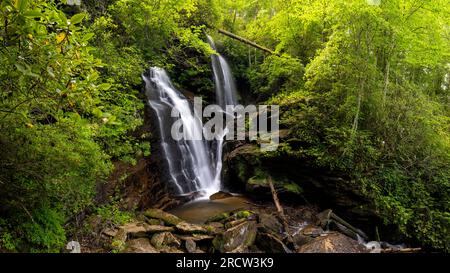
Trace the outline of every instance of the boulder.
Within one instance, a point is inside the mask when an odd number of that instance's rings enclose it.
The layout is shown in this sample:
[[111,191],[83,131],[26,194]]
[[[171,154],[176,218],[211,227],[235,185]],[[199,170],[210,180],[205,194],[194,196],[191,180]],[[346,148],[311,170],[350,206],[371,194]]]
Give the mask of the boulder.
[[226,229],[228,229],[232,227],[236,226],[247,221],[246,219],[237,219],[239,220],[235,220],[228,222],[224,225]]
[[223,232],[225,230],[224,228],[224,224],[219,222],[211,222],[207,224],[206,229],[207,229],[209,234],[215,234]]
[[151,240],[151,244],[157,249],[162,249],[165,247],[180,247],[181,243],[179,239],[175,237],[172,233],[168,232],[160,232],[162,233],[157,233],[152,236]]
[[216,250],[222,253],[226,252],[230,252],[239,248],[243,249],[253,244],[255,240],[257,226],[255,221],[247,221],[228,229],[222,234],[217,235],[213,241],[213,245]]
[[159,251],[154,248],[148,238],[137,238],[139,239],[135,239],[127,241],[125,249],[121,252],[128,253],[159,253]]
[[245,219],[243,218],[250,220],[256,220],[256,215],[253,211],[247,210],[241,210],[234,213],[233,214],[233,218],[236,219]]
[[207,233],[207,229],[204,226],[193,224],[186,222],[185,223],[184,221],[177,224],[176,227],[177,230],[182,233]]
[[332,233],[325,236],[321,236],[316,238],[309,242],[299,247],[297,251],[299,253],[362,253],[367,252],[367,249],[356,241],[342,234],[338,233]]
[[265,213],[260,213],[259,216],[259,221],[258,228],[265,232],[279,233],[282,231],[283,227],[277,217],[271,214]]
[[174,228],[172,227],[163,226],[159,225],[146,225],[145,228],[147,233],[153,233],[162,232],[167,231],[165,232],[170,232],[174,231]]
[[196,251],[197,246],[196,245],[195,241],[191,239],[187,239],[185,242],[185,247],[188,253],[195,253]]
[[309,243],[314,240],[312,237],[304,235],[299,232],[300,233],[297,233],[292,236],[293,240],[293,241],[297,246],[301,246],[305,244]]
[[119,229],[113,239],[114,243],[120,247],[124,245],[126,240],[127,240],[127,232],[123,229]]
[[145,223],[139,223],[135,222],[133,223],[129,223],[119,227],[119,230],[123,230],[128,236],[133,237],[144,237],[148,234],[146,234],[146,229],[143,224]]
[[118,233],[118,229],[112,228],[107,228],[103,230],[102,233],[103,234],[109,237],[115,237],[117,234]]
[[224,212],[212,216],[207,219],[205,223],[216,222],[223,222],[227,220],[230,216],[230,213],[228,212]]
[[66,249],[71,251],[69,252],[71,253],[81,253],[81,247],[79,242],[75,241],[71,241],[66,245]]
[[155,209],[151,208],[153,209],[147,209],[144,213],[145,216],[151,219],[159,219],[163,221],[166,224],[170,226],[175,226],[179,223],[183,221],[183,220],[172,214],[171,214],[159,209]]
[[299,233],[304,236],[315,237],[321,236],[324,232],[324,230],[320,227],[312,225],[306,225],[305,227],[301,229]]
[[158,225],[149,225],[145,223],[141,222],[133,222],[119,227],[119,230],[123,230],[128,236],[129,237],[135,237],[133,238],[141,237],[145,237],[150,233],[154,233],[158,232],[169,231],[169,232],[174,230],[173,227],[162,226]]
[[258,248],[268,253],[292,253],[289,249],[280,239],[273,235],[268,233],[258,233],[256,237],[256,241],[255,243]]
[[215,193],[208,198],[211,200],[218,200],[227,198],[232,197],[233,197],[233,195],[227,192],[222,191],[218,191],[220,192]]

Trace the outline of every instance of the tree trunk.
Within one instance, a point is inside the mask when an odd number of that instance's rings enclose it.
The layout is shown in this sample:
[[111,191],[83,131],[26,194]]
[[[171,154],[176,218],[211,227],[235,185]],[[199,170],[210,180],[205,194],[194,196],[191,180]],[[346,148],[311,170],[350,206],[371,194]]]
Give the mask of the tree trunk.
[[232,33],[222,29],[218,29],[218,32],[229,37],[246,44],[271,54],[278,55],[277,53],[263,46],[259,45],[256,43],[240,36],[236,35]]

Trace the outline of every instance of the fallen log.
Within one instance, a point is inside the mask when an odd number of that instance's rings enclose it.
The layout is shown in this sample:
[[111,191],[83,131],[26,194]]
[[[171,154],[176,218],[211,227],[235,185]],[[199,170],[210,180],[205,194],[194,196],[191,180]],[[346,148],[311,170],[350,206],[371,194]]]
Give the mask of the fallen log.
[[279,56],[279,54],[270,49],[267,48],[247,39],[232,33],[222,29],[218,29],[218,32],[231,38],[246,44],[258,49],[266,52],[272,54]]
[[269,176],[268,179],[268,183],[270,187],[272,195],[277,211],[279,217],[282,223],[287,236],[287,238],[289,242],[294,248],[297,252],[298,247],[295,243],[295,242],[292,236],[289,231],[289,227],[288,222],[284,213],[283,207],[281,205],[279,201],[277,193],[275,188],[273,184],[271,176]]
[[381,249],[381,253],[414,253],[419,252],[423,249],[419,248],[406,248],[400,249],[388,248],[386,249]]
[[317,224],[323,228],[327,228],[328,227],[330,223],[334,222],[335,223],[337,228],[343,233],[355,239],[358,239],[358,235],[359,236],[365,240],[367,240],[368,236],[362,231],[354,227],[334,213],[333,213],[331,209],[327,209],[317,215],[318,220]]

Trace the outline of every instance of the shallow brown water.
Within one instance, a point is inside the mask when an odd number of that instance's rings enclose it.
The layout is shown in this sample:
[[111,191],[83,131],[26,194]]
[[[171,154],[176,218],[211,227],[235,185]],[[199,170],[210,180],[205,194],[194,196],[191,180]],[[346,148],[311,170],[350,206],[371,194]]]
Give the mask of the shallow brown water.
[[245,198],[235,196],[223,199],[217,200],[199,200],[190,202],[185,204],[170,211],[173,214],[177,216],[186,221],[197,224],[202,224],[210,217],[218,214],[224,212],[232,211],[238,209],[245,209],[250,207],[250,205]]

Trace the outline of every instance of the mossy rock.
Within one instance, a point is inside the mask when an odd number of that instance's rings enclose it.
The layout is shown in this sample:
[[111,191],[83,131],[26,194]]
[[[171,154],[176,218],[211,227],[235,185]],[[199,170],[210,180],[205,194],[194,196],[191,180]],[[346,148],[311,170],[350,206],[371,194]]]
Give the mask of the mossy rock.
[[298,184],[294,183],[292,183],[286,182],[288,183],[284,183],[283,186],[284,190],[285,190],[292,193],[296,194],[300,194],[302,193],[302,189],[301,188]]
[[215,215],[212,216],[207,219],[205,223],[218,222],[223,222],[227,220],[230,216],[230,212],[225,212]]
[[146,218],[145,220],[148,224],[153,225],[164,225],[164,221],[160,220],[161,219],[157,219],[151,218],[152,219]]
[[267,178],[268,177],[254,176],[247,180],[247,184],[254,185],[263,186],[267,186],[268,188],[269,184]]
[[248,210],[243,210],[239,211],[233,214],[233,217],[236,219],[241,219],[245,218],[246,219],[254,215],[255,213],[255,212]]
[[145,210],[144,215],[147,217],[151,219],[158,219],[162,220],[165,224],[172,226],[175,226],[181,222],[183,222],[183,220],[172,214],[166,212],[160,209],[152,209]]
[[[268,180],[269,175],[259,174],[251,177],[247,180],[246,189],[247,191],[252,192],[262,191],[268,194],[270,193],[270,188]],[[301,194],[302,190],[299,185],[289,180],[282,178],[272,177],[272,182],[275,187],[280,190],[294,194]]]

